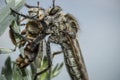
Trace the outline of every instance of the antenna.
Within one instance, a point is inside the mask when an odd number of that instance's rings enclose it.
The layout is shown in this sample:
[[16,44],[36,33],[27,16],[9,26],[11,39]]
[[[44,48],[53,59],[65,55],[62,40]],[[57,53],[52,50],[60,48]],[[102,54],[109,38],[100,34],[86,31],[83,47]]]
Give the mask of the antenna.
[[52,0],[53,4],[53,9],[55,6],[55,0]]
[[38,9],[40,4],[38,1],[37,3]]

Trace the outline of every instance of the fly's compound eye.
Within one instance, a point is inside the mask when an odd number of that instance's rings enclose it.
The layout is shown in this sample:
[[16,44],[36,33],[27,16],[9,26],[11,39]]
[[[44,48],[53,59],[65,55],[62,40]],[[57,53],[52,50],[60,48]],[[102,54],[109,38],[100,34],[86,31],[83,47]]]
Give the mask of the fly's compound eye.
[[50,14],[48,15],[54,15],[60,12],[61,10],[62,12],[62,8],[60,6],[56,6],[53,8],[48,9],[48,11],[46,11]]

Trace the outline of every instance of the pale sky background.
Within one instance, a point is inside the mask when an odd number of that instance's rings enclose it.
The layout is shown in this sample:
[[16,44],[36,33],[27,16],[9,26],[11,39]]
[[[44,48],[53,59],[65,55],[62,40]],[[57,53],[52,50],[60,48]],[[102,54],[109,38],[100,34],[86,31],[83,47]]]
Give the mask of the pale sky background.
[[[89,80],[120,80],[120,37],[120,0],[56,0],[56,4],[62,7],[64,12],[73,14],[77,19],[79,23],[80,27],[80,30],[78,34],[78,39],[80,44],[87,69],[88,70]],[[6,30],[5,35],[4,33],[2,37],[0,37],[0,47],[14,48],[8,36],[8,30]],[[65,67],[64,67],[61,72],[61,74],[57,77],[52,80],[70,80],[70,79],[66,71]],[[45,8],[47,8],[52,5],[52,4],[51,0],[39,0],[40,1],[40,5]],[[59,62],[63,61],[63,57],[62,55],[58,55],[54,60],[54,65],[58,62]],[[8,55],[0,55],[0,61],[1,65],[0,66],[0,70],[3,63],[3,62]],[[32,5],[36,5],[37,0],[27,0],[27,3]],[[8,54],[15,58],[14,54]],[[52,45],[52,50],[55,46]],[[17,51],[16,53],[18,54],[19,52]],[[60,48],[59,46],[57,50]],[[22,11],[25,12],[25,10]]]

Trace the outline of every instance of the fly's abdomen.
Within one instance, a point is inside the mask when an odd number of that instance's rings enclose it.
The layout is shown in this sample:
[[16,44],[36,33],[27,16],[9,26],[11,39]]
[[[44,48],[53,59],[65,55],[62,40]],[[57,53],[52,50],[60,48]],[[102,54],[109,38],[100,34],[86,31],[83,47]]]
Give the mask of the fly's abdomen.
[[85,65],[83,59],[79,45],[76,39],[74,40],[69,40],[70,42],[70,44],[67,44],[66,42],[67,47],[62,47],[63,52],[64,54],[64,58],[66,66],[67,69],[70,76],[72,80],[88,80],[88,77]]

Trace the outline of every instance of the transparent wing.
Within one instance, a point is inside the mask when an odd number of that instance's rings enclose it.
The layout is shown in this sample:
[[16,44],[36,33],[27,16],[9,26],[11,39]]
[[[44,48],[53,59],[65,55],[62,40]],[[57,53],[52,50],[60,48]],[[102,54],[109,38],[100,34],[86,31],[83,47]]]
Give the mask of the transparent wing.
[[[65,61],[70,65],[67,67],[69,68],[68,71],[72,79],[73,80],[79,80],[77,79],[84,80],[88,80],[88,76],[87,72],[83,58],[81,50],[77,39],[73,39],[68,36],[67,37],[70,43],[69,46],[70,46],[70,50],[65,52],[69,55],[70,54],[71,54],[68,60],[69,61]],[[70,64],[68,63],[72,63]],[[74,77],[73,75],[74,73]]]

